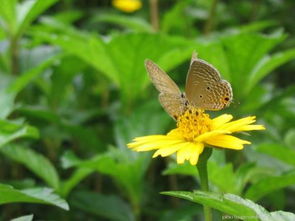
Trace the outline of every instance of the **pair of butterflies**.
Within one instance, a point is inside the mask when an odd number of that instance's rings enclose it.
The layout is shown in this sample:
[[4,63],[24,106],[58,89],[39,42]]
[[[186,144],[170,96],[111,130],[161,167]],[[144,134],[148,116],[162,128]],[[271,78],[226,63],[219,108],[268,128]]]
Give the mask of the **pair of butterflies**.
[[188,71],[184,93],[182,93],[174,81],[156,64],[150,60],[146,59],[145,62],[145,66],[151,80],[159,92],[159,100],[162,106],[169,115],[176,120],[181,115],[191,106],[205,110],[220,110],[226,107],[231,103],[233,95],[230,83],[225,80],[221,79],[220,74],[217,69],[205,61],[197,58],[196,53],[193,53]]

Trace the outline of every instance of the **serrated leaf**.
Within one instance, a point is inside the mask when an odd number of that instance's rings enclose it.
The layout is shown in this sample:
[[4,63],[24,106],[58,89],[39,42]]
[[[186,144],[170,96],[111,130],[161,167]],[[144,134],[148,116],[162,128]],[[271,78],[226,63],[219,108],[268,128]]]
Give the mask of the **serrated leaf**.
[[15,189],[11,186],[2,184],[0,184],[0,204],[15,203],[36,203],[52,205],[59,207],[66,210],[69,210],[69,207],[66,201],[62,199],[57,195],[53,193],[52,189],[46,188],[35,188],[20,190]]
[[[266,221],[287,221],[295,219],[295,214],[283,211],[269,212],[264,208],[248,199],[244,199],[236,195],[232,194],[221,194],[199,191],[192,192],[178,191],[170,191],[168,192],[162,192],[162,194],[176,197],[188,200],[194,202],[202,204],[218,210],[224,213],[231,215],[229,218],[239,219],[244,220],[259,221],[257,220]],[[228,216],[222,216],[226,218]]]
[[[123,101],[128,102],[133,100],[140,95],[143,90],[149,83],[144,64],[144,60],[148,58],[153,60],[157,63],[166,71],[168,71],[190,58],[192,52],[196,45],[194,41],[190,41],[180,37],[165,36],[157,34],[137,33],[119,35],[115,36],[107,42],[102,38],[85,33],[80,33],[77,31],[66,27],[56,21],[46,20],[46,24],[63,34],[53,35],[49,33],[34,32],[35,36],[60,46],[66,51],[79,57],[105,75],[111,80],[120,88]],[[136,84],[129,83],[136,79]]]
[[11,221],[32,221],[33,219],[33,214],[29,215],[27,215],[12,219]]
[[[162,192],[162,194],[176,197],[188,200],[194,202],[200,203],[209,207],[214,208],[225,213],[237,216],[242,216],[240,215],[252,217],[256,215],[254,211],[243,204],[243,200],[242,197],[239,203],[239,197],[237,200],[233,200],[232,197],[238,197],[238,196],[231,194],[220,194],[198,191],[193,192],[179,191],[170,191],[168,192]],[[251,220],[259,220],[254,218],[252,219],[248,219]]]
[[291,171],[287,173],[277,176],[263,178],[257,182],[251,185],[245,194],[245,197],[255,201],[259,200],[259,199],[268,194],[276,190],[284,188],[288,186],[293,185],[295,184],[295,171]]
[[39,177],[44,180],[47,184],[55,189],[59,189],[59,178],[56,170],[50,161],[42,155],[26,147],[13,145],[8,145],[1,149],[0,148],[0,152],[11,159],[20,163],[27,167],[29,169]]

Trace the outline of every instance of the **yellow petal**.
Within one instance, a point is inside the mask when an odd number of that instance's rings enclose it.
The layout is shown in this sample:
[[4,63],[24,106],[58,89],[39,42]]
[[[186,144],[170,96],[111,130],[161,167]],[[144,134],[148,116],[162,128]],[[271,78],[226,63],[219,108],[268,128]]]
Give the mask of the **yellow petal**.
[[233,132],[245,131],[258,130],[265,130],[265,127],[262,125],[248,125],[240,127]]
[[154,158],[160,155],[163,157],[169,156],[170,155],[177,151],[181,148],[187,145],[186,143],[178,143],[180,144],[176,144],[172,146],[166,147],[161,148],[156,151],[153,155],[153,159]]
[[211,137],[215,137],[215,136],[223,134],[227,134],[231,132],[224,130],[215,130],[213,131],[207,132],[203,134],[200,135],[193,140],[196,142],[201,142],[205,141]]
[[143,144],[131,147],[136,151],[147,151],[162,148],[167,147],[184,142],[181,140],[159,140],[161,141],[154,142],[150,142]]
[[223,125],[221,125],[219,129],[228,130],[232,132],[240,131],[239,128],[240,128],[247,125],[254,123],[256,121],[255,118],[257,117],[253,116],[249,116],[251,117],[246,117],[241,119],[230,122]]
[[122,11],[127,12],[133,12],[141,8],[142,6],[142,5],[141,1],[137,0],[113,0],[112,2],[113,6],[117,8]]
[[229,135],[218,135],[216,136],[206,140],[205,142],[210,145],[218,147],[233,149],[238,150],[243,149],[243,145],[246,144],[250,144],[250,142],[245,140],[240,139],[236,137]]
[[229,114],[224,114],[222,115],[217,117],[213,119],[212,118],[212,123],[213,129],[217,129],[222,125],[230,121],[231,119],[232,121],[233,116]]
[[185,160],[190,160],[194,165],[197,163],[199,155],[203,150],[204,146],[202,144],[194,143],[186,143],[177,153],[177,163],[180,164],[184,163]]
[[198,161],[199,157],[199,155],[203,152],[204,148],[204,145],[202,143],[198,143],[198,146],[196,146],[196,151],[193,152],[190,157],[190,164],[192,165],[196,165]]

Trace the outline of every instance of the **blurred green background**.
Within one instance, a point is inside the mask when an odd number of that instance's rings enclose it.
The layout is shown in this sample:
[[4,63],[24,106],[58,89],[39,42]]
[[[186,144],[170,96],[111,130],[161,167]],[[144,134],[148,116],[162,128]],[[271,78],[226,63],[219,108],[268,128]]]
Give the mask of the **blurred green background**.
[[[0,0],[0,209],[0,220],[8,220],[23,216],[22,220],[181,220],[202,220],[202,204],[207,200],[214,204],[214,220],[220,220],[224,214],[243,215],[252,210],[267,215],[265,220],[294,220],[292,214],[283,214],[284,219],[271,211],[295,212],[295,23],[295,0],[243,0],[237,1],[221,0],[61,0]],[[162,191],[175,190],[191,191],[199,189],[197,169],[188,164],[176,165],[174,159],[151,159],[151,153],[136,153],[127,149],[126,144],[136,136],[165,133],[176,125],[162,109],[157,99],[157,92],[150,82],[144,68],[144,59],[148,58],[154,61],[161,67],[183,88],[191,54],[195,49],[199,57],[213,64],[233,86],[234,102],[231,107],[219,112],[210,112],[211,117],[227,112],[233,114],[235,118],[256,114],[259,123],[266,126],[266,131],[253,133],[247,137],[253,143],[240,152],[215,150],[209,164],[209,179],[211,191],[217,194],[229,193],[241,197],[239,203],[244,206],[235,207],[230,203],[228,208],[212,201],[208,195],[196,203],[158,194]],[[242,198],[251,199],[254,206],[250,207]]]

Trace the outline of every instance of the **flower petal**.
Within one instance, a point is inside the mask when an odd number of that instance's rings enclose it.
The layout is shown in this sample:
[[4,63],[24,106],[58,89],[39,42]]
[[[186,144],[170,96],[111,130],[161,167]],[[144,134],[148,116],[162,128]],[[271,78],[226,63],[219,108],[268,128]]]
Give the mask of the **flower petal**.
[[236,132],[244,131],[259,130],[265,130],[265,127],[262,125],[248,125],[240,127],[233,132]]
[[196,151],[193,151],[193,153],[191,153],[190,158],[190,164],[192,165],[196,165],[198,161],[199,157],[199,155],[203,152],[204,148],[204,145],[201,143],[197,143],[196,146]]
[[214,137],[218,135],[231,133],[229,131],[223,130],[212,130],[214,131],[207,132],[203,134],[200,135],[193,140],[196,142],[203,142],[212,137]]
[[253,123],[257,120],[254,119],[257,117],[253,116],[248,116],[250,117],[247,117],[237,120],[227,123],[219,127],[221,128],[218,129],[228,130],[232,132],[241,131],[240,128]]
[[[166,147],[172,146],[173,145],[178,144],[184,142],[181,140],[161,140],[157,141],[147,142],[143,144],[140,144],[142,143],[136,144],[136,142],[131,144],[132,145],[131,148],[136,151],[147,151],[161,148]],[[130,147],[129,143],[128,146]]]
[[205,142],[210,145],[212,145],[218,147],[233,149],[238,150],[243,149],[243,145],[246,144],[250,144],[250,142],[245,140],[240,139],[236,137],[229,135],[217,135],[219,136],[211,137],[211,138],[206,140]]
[[203,150],[204,147],[203,144],[199,143],[191,143],[187,142],[177,153],[177,163],[180,164],[184,163],[185,160],[190,160],[191,164],[195,165],[197,163],[199,155]]
[[213,119],[212,118],[212,123],[213,129],[217,129],[222,125],[230,121],[231,119],[232,121],[233,116],[229,114],[224,114],[222,115],[217,117]]
[[187,143],[178,143],[180,144],[176,144],[171,146],[159,148],[153,155],[152,157],[154,158],[160,155],[160,156],[165,157],[170,155],[177,151],[181,148],[187,145]]

